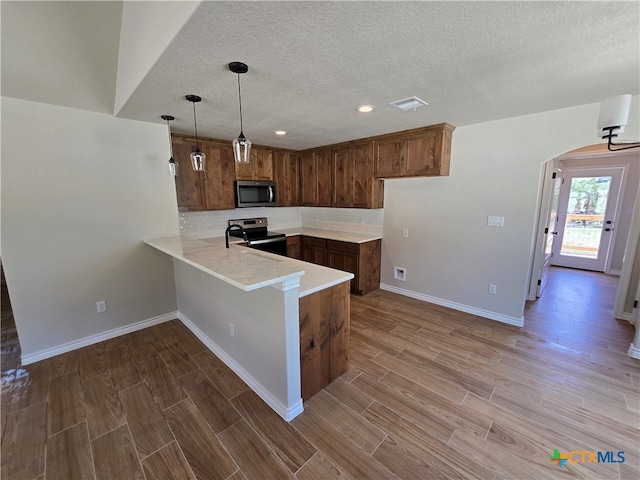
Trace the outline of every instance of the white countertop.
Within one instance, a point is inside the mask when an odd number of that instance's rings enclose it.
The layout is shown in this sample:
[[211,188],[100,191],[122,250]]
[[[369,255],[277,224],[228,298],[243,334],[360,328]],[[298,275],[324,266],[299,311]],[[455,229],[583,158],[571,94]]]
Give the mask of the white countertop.
[[307,236],[327,239],[352,243],[364,243],[375,240],[382,239],[381,235],[355,233],[321,229],[302,227],[294,227],[296,228],[282,229],[276,229],[279,233],[284,233],[288,236],[302,235]]
[[[146,240],[146,244],[195,267],[243,290],[248,291],[279,283],[299,277],[300,281],[299,296],[302,297],[349,280],[354,277],[353,274],[237,245],[232,244],[230,249],[225,248],[224,236],[206,239],[196,239],[184,236],[173,236],[162,238]],[[242,242],[238,238],[235,243]]]

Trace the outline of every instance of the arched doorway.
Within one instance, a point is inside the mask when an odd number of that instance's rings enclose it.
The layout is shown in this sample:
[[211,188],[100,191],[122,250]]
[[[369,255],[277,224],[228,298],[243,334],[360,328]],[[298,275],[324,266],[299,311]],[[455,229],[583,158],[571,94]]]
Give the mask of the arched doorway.
[[[559,190],[570,188],[567,184],[560,186],[563,177],[567,171],[583,169],[602,169],[614,167],[624,167],[625,175],[615,219],[616,236],[610,247],[603,278],[591,275],[591,279],[603,280],[593,291],[597,293],[589,298],[596,304],[604,294],[599,295],[599,288],[615,289],[614,299],[606,302],[607,314],[611,314],[616,318],[632,322],[633,308],[633,301],[640,277],[640,255],[636,255],[640,225],[640,214],[638,204],[640,177],[640,156],[637,151],[609,152],[603,144],[592,145],[568,152],[546,162],[543,166],[543,180],[530,282],[528,301],[534,301],[543,294],[548,272],[554,263],[550,253],[559,249],[552,247],[557,237],[554,233],[558,231],[553,222],[560,215],[560,221],[567,221],[567,207],[558,207]],[[563,271],[565,278],[579,278],[580,272],[575,270],[571,272]],[[554,290],[553,295],[557,295],[563,290]],[[565,291],[570,292],[571,288],[567,287]],[[585,271],[584,278],[589,275]]]

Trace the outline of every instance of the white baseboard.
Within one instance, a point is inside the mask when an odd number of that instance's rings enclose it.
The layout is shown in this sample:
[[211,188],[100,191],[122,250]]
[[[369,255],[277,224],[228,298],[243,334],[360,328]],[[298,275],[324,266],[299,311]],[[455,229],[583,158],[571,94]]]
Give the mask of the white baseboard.
[[640,348],[636,347],[632,342],[628,350],[628,355],[633,358],[640,359]]
[[524,326],[524,316],[519,318],[512,317],[462,304],[439,298],[400,288],[386,284],[380,284],[380,289],[388,291],[416,299],[461,311],[507,324],[520,327]]
[[21,356],[22,365],[28,365],[58,355],[65,353],[91,345],[146,328],[178,318],[178,312],[171,312],[166,314],[144,320],[105,332],[87,337],[55,347],[44,350],[31,354]]
[[620,316],[616,316],[615,318],[628,321],[629,323],[634,324],[633,317],[633,313],[629,312],[625,312]]
[[288,407],[275,397],[266,389],[249,373],[232,358],[221,348],[207,336],[187,317],[178,311],[178,317],[183,323],[189,329],[219,358],[232,370],[264,401],[279,415],[288,422],[304,411],[302,398],[292,406]]

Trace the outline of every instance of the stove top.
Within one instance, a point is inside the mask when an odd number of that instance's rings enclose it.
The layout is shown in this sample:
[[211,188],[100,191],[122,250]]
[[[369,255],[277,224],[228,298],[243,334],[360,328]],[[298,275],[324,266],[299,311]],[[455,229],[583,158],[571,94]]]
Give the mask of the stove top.
[[[244,228],[248,239],[251,240],[261,240],[279,238],[287,236],[283,233],[268,231],[268,223],[266,217],[255,217],[257,218],[237,219],[232,219],[228,220],[228,225],[237,224]],[[230,235],[237,237],[242,237],[241,231],[237,230],[231,230]]]

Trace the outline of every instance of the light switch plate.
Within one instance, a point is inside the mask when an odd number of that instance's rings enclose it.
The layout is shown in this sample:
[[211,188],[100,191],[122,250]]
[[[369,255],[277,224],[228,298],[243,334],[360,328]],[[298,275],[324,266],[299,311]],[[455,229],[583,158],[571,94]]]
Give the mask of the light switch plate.
[[492,226],[503,227],[504,225],[504,217],[502,216],[488,216],[487,219],[487,224],[488,226]]

